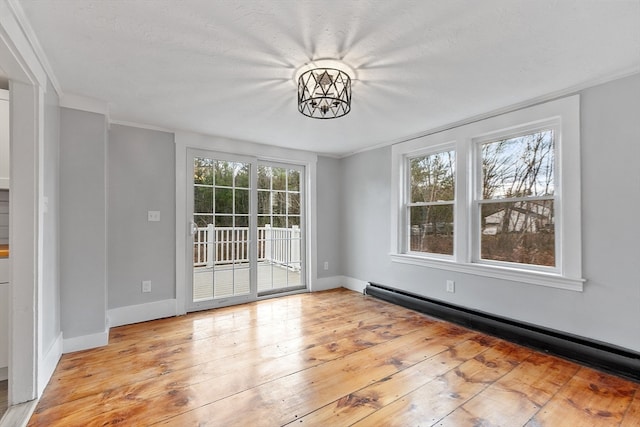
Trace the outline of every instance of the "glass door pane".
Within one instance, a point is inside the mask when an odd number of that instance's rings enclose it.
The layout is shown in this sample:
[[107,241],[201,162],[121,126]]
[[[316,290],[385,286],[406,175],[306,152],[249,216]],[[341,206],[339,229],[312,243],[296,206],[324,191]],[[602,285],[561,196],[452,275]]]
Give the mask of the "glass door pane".
[[274,293],[297,289],[305,288],[305,284],[303,268],[304,254],[302,219],[303,195],[301,181],[303,174],[303,168],[289,165],[279,165],[262,163],[258,165],[257,182],[257,193],[258,207],[257,211],[258,235],[258,247],[257,290],[259,295]]
[[252,294],[251,283],[251,264],[252,258],[250,225],[251,187],[251,162],[216,159],[213,155],[197,154],[192,155],[193,167],[193,208],[192,212],[193,224],[193,267],[191,293],[192,306],[206,307],[208,301],[217,306],[221,302],[232,302],[239,297],[248,297]]

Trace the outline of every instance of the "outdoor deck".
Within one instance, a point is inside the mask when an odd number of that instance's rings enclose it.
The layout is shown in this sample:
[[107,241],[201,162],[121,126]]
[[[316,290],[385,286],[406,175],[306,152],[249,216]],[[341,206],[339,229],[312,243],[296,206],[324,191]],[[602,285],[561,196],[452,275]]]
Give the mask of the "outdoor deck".
[[[230,266],[216,266],[215,280],[211,280],[215,270],[211,267],[194,267],[193,289],[195,302],[210,300],[216,298],[223,298],[241,295],[249,293],[250,271],[248,263],[235,264],[235,269]],[[267,261],[258,262],[258,292],[267,291],[298,286],[302,285],[300,272]],[[215,295],[212,284],[215,283]]]

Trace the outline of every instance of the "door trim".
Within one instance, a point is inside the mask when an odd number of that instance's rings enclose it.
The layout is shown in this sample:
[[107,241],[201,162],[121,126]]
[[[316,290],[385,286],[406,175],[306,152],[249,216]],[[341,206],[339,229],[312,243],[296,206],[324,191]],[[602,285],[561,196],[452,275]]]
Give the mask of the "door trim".
[[185,236],[188,231],[188,219],[186,213],[187,196],[186,191],[186,177],[188,157],[187,152],[188,148],[201,149],[236,156],[254,157],[261,160],[301,165],[305,167],[305,179],[304,183],[306,195],[305,204],[305,256],[306,264],[305,277],[307,288],[304,292],[312,291],[317,278],[317,262],[315,254],[317,253],[316,210],[316,177],[317,157],[315,153],[260,144],[220,137],[209,136],[186,132],[175,132],[176,189],[176,311],[178,315],[186,314],[187,310],[186,291],[186,283],[188,271],[186,264],[186,241]]

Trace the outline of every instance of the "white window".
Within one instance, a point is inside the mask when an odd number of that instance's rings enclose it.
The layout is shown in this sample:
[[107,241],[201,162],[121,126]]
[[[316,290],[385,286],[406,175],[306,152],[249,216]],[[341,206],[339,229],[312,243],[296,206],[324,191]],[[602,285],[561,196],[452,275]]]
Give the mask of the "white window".
[[477,262],[523,264],[530,268],[536,267],[542,270],[554,271],[557,264],[555,212],[555,139],[557,124],[550,123],[536,129],[521,130],[513,134],[497,135],[475,141],[474,159],[477,173],[475,201],[473,215],[476,227],[473,236],[477,244],[473,259]]
[[439,151],[413,157],[408,157],[406,167],[409,183],[407,187],[406,204],[407,231],[409,234],[406,240],[407,244],[407,252],[413,252],[453,256],[454,250],[454,207],[455,185],[455,152],[451,149]]
[[393,149],[393,179],[392,244],[391,257],[396,261],[572,290],[582,290],[581,266],[579,136],[579,96],[574,96],[485,119],[395,145]]

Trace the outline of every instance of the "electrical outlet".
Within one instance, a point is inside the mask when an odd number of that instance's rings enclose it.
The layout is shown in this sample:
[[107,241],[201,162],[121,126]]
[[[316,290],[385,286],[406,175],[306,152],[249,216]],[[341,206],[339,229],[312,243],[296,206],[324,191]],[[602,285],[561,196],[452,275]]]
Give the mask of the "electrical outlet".
[[324,270],[328,270],[329,268],[329,263],[330,262],[326,261],[324,263]]
[[148,211],[148,221],[152,222],[156,222],[160,221],[160,211]]
[[455,291],[455,282],[452,280],[447,280],[446,283],[446,291],[452,293],[456,292]]
[[142,291],[143,293],[147,293],[151,292],[152,288],[150,279],[145,281],[142,281]]

